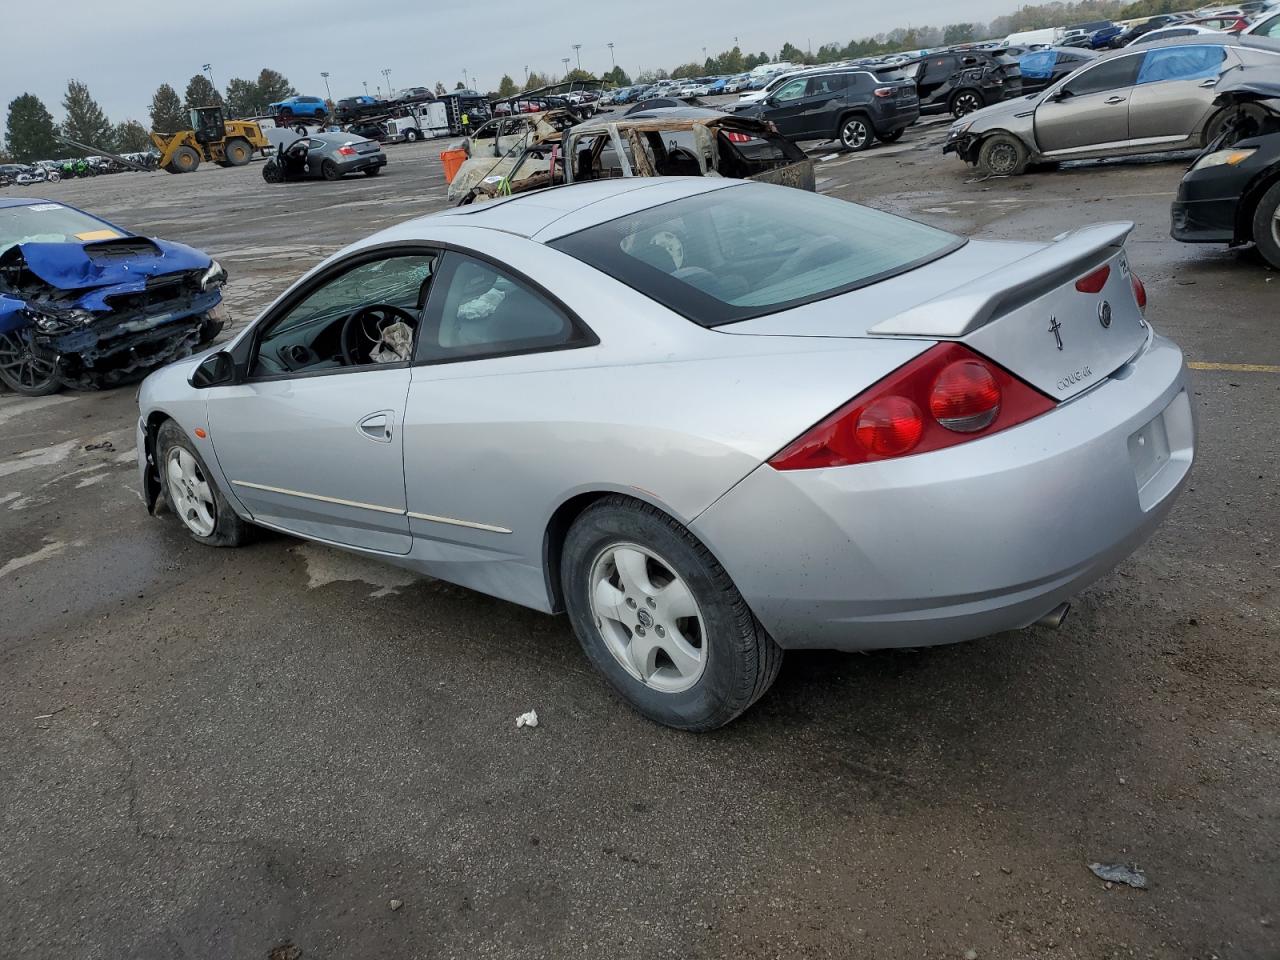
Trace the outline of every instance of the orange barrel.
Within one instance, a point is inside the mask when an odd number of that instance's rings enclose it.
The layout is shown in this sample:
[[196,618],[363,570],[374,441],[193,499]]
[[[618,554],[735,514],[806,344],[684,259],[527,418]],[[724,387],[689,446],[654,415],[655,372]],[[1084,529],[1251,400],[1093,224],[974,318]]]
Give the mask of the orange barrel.
[[443,151],[440,156],[444,169],[444,175],[447,183],[451,183],[468,156],[465,150],[456,149]]

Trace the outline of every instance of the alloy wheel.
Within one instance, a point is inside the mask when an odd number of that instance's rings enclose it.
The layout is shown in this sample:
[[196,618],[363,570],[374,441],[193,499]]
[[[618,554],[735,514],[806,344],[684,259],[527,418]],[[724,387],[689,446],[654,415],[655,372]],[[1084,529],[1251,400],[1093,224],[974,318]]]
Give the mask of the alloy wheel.
[[860,120],[850,120],[845,126],[842,132],[842,142],[852,149],[860,149],[865,145],[868,138],[868,131],[865,123]]
[[33,351],[28,334],[24,335],[23,330],[0,335],[0,368],[5,374],[4,379],[18,390],[38,390],[48,386],[56,377],[56,362],[37,356]]
[[958,95],[954,101],[952,113],[955,118],[959,118],[981,109],[982,105],[977,95],[971,92],[966,92]]
[[654,551],[633,543],[619,543],[605,548],[593,563],[590,576],[590,604],[595,624],[613,657],[633,677],[646,686],[663,693],[679,693],[696,685],[706,667],[707,651],[704,619],[688,584]]
[[174,510],[188,528],[199,537],[208,537],[214,531],[216,507],[212,490],[195,457],[182,446],[173,446],[166,456],[166,472],[167,486]]

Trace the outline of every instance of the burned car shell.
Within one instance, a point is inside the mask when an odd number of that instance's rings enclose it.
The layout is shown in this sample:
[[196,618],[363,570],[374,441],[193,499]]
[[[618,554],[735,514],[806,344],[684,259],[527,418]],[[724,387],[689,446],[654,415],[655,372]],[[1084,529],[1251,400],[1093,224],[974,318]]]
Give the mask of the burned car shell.
[[1220,81],[1215,105],[1239,108],[1239,121],[1206,147],[1182,179],[1171,212],[1171,236],[1182,242],[1224,243],[1235,246],[1253,241],[1270,261],[1280,248],[1280,210],[1266,209],[1271,214],[1273,237],[1257,237],[1255,226],[1260,205],[1280,182],[1280,68],[1240,71]]
[[[0,211],[22,207],[37,211],[67,210],[100,227],[67,240],[18,242],[0,252],[0,365],[5,367],[0,376],[6,386],[23,393],[51,393],[63,385],[93,387],[114,384],[134,374],[189,354],[195,347],[212,339],[223,326],[219,311],[226,272],[206,254],[182,244],[142,237],[69,205],[38,199],[0,199]],[[16,382],[8,365],[17,357],[26,357],[29,367],[46,371],[46,376]]]
[[[530,114],[518,114],[489,121],[463,142],[470,158],[458,169],[449,185],[447,195],[451,203],[467,197],[482,181],[488,179],[492,182],[513,176],[517,163],[523,159],[519,169],[520,179],[548,171],[548,164],[537,162],[550,156],[550,145],[559,143],[562,133],[578,121],[577,115],[568,110],[559,109]],[[492,126],[492,136],[479,136]],[[534,154],[526,158],[522,155],[529,149]]]

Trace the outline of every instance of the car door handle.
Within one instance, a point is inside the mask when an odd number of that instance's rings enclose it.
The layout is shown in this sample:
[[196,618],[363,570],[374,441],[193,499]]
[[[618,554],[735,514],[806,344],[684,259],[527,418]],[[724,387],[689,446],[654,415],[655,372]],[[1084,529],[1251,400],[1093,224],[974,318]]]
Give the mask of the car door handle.
[[1217,76],[1203,81],[1198,85],[1202,88],[1210,88],[1215,87],[1219,79]]
[[1127,98],[1121,97],[1112,97],[1105,100],[1104,103],[1109,104],[1117,104],[1125,102]]
[[365,417],[358,422],[359,431],[368,438],[377,442],[388,443],[392,440],[391,411],[379,411]]

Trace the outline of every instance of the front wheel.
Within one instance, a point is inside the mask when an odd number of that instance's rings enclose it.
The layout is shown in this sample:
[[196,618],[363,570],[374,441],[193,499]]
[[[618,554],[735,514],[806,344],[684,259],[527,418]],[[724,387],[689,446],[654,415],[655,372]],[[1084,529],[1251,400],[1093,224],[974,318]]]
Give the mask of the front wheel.
[[265,182],[275,184],[284,182],[284,177],[282,169],[280,165],[276,160],[272,159],[265,164],[262,171],[262,175]]
[[565,539],[561,567],[562,587],[570,620],[588,658],[623,698],[651,720],[683,730],[707,731],[728,723],[757,701],[776,679],[783,653],[758,623],[728,575],[710,552],[680,524],[650,505],[616,494],[591,505],[574,523]]
[[47,396],[58,392],[63,386],[57,371],[57,362],[38,355],[32,346],[30,330],[17,330],[0,335],[0,380],[11,390],[21,395],[31,397]]
[[173,420],[166,420],[157,431],[155,448],[162,486],[167,503],[194,540],[211,546],[226,547],[239,546],[248,539],[252,528],[236,514],[212,479],[203,459],[187,436]]
[[406,142],[411,143],[416,142],[420,137],[416,130],[409,130],[405,135]]
[[867,120],[859,115],[844,119],[840,128],[839,137],[841,144],[848,150],[856,152],[867,149],[872,143],[874,139],[874,134]]
[[1020,175],[1025,171],[1028,160],[1028,152],[1026,146],[1018,139],[1008,134],[999,134],[984,140],[979,151],[979,164],[989,175],[1002,177]]
[[1258,251],[1271,266],[1280,270],[1280,183],[1276,183],[1264,194],[1255,210],[1252,222],[1253,235]]
[[59,182],[61,179],[61,174],[55,171],[48,172],[47,178],[49,182]]
[[984,107],[985,103],[980,94],[972,90],[962,90],[953,95],[950,101],[950,111],[954,119],[959,119]]

